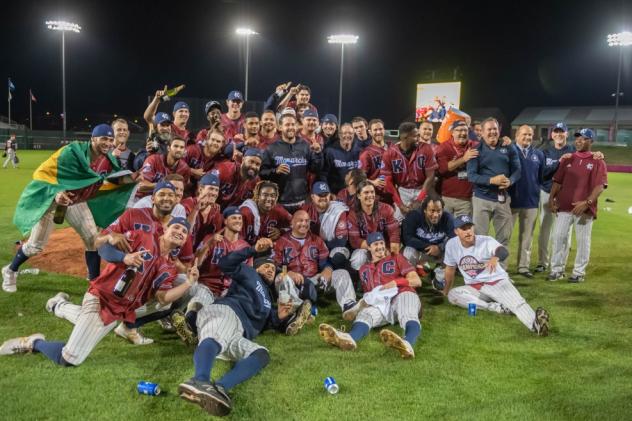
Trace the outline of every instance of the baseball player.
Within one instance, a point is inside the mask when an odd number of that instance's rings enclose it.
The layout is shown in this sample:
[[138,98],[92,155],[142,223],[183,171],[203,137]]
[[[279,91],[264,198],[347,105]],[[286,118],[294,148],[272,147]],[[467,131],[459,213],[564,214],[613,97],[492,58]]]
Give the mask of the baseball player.
[[3,168],[6,168],[9,162],[11,163],[13,168],[17,168],[17,165],[15,161],[17,145],[16,138],[16,134],[11,134],[9,139],[5,142],[5,154],[6,158],[3,164]]
[[222,208],[241,205],[246,200],[252,198],[254,188],[259,181],[259,173],[262,161],[262,153],[259,148],[250,147],[244,151],[241,163],[233,161],[226,160],[217,164],[212,172],[218,175],[220,182],[220,196],[219,203]]
[[212,101],[207,102],[204,109],[205,111],[205,115],[209,124],[207,128],[202,129],[197,133],[196,138],[196,143],[203,144],[208,139],[208,135],[214,130],[220,130],[223,135],[223,130],[221,127],[221,117],[222,111],[221,104],[217,101]]
[[354,146],[362,150],[372,144],[372,139],[368,129],[369,126],[367,120],[363,117],[357,116],[352,118],[351,123],[354,133]]
[[132,170],[136,172],[140,170],[148,156],[155,154],[167,154],[167,147],[172,137],[172,120],[168,113],[160,112],[153,117],[153,124],[150,124],[150,133],[148,139],[147,137],[145,148],[139,150],[135,155],[132,166]]
[[[445,273],[445,287],[442,293],[447,296],[450,303],[467,309],[470,303],[474,303],[477,308],[502,314],[514,314],[527,328],[541,336],[549,335],[549,315],[547,311],[540,307],[535,311],[525,300],[509,279],[508,274],[498,262],[506,259],[509,254],[507,248],[491,237],[483,235],[475,235],[473,219],[467,215],[462,215],[454,219],[454,223],[456,236],[448,241],[445,252],[444,261],[446,266]],[[461,287],[452,288],[457,266],[464,279],[465,285]]]
[[245,201],[240,207],[244,222],[242,236],[249,244],[254,245],[259,238],[266,237],[276,241],[290,226],[292,215],[280,205],[276,203],[279,196],[278,184],[265,180],[258,183],[254,190],[254,197]]
[[261,116],[261,120],[260,139],[267,145],[269,145],[280,139],[277,130],[277,121],[275,112],[269,109],[265,109]]
[[244,141],[243,135],[244,129],[244,117],[241,112],[244,102],[243,95],[237,90],[229,92],[226,100],[226,104],[228,109],[226,113],[221,115],[221,125],[224,131],[224,135],[228,142],[236,141],[240,142]]
[[384,191],[385,183],[385,177],[380,177],[380,171],[382,167],[382,156],[388,148],[385,142],[385,133],[383,120],[377,119],[372,119],[369,123],[369,128],[371,144],[364,148],[361,153],[359,158],[360,162],[359,167],[366,173],[366,177],[373,182],[381,199],[387,203],[392,203],[392,197]]
[[332,114],[325,114],[321,120],[321,134],[323,138],[324,146],[328,147],[337,142],[339,138],[338,133],[338,121],[336,116]]
[[421,286],[421,281],[414,269],[402,255],[396,253],[392,254],[388,253],[384,236],[379,232],[371,232],[367,238],[372,260],[363,265],[359,270],[362,287],[365,294],[361,300],[343,314],[344,319],[353,322],[350,332],[344,333],[327,324],[320,324],[319,335],[325,342],[345,350],[353,350],[357,348],[357,342],[369,334],[369,329],[393,323],[397,320],[404,331],[404,339],[389,329],[383,329],[380,333],[380,338],[385,345],[398,351],[401,357],[406,359],[415,358],[414,346],[421,332],[419,317],[421,310],[421,303],[414,289]]
[[576,234],[577,250],[573,271],[568,281],[572,283],[584,282],[586,268],[589,262],[592,224],[597,215],[598,206],[597,201],[598,197],[607,186],[607,171],[605,163],[602,159],[595,159],[591,149],[595,134],[591,129],[582,129],[575,133],[575,143],[576,151],[569,159],[561,161],[559,168],[555,174],[549,200],[549,207],[553,213],[557,214],[554,228],[552,246],[551,271],[548,277],[548,281],[556,281],[564,278],[564,272],[568,255],[570,228],[574,225]]
[[5,292],[16,292],[16,285],[19,268],[27,259],[41,252],[44,248],[54,228],[53,218],[58,207],[68,207],[64,218],[83,240],[86,250],[85,255],[89,279],[95,279],[100,274],[100,259],[94,244],[98,231],[92,215],[86,201],[96,194],[106,175],[119,166],[115,158],[108,155],[112,148],[114,139],[112,128],[106,124],[99,124],[93,130],[90,142],[74,142],[61,148],[37,168],[33,175],[33,180],[22,193],[15,212],[14,222],[24,235],[30,230],[30,235],[27,241],[21,245],[11,263],[2,268],[3,283],[2,287]]
[[130,245],[130,252],[126,254],[107,243],[98,250],[103,258],[109,262],[102,274],[91,282],[80,306],[69,302],[67,293],[59,293],[47,301],[46,309],[60,318],[64,318],[75,325],[67,343],[46,341],[44,335],[38,333],[25,337],[7,340],[0,347],[0,355],[6,355],[29,352],[40,352],[57,364],[64,366],[78,366],[83,362],[104,336],[114,328],[118,320],[133,322],[136,316],[135,310],[145,304],[153,295],[163,305],[173,302],[184,294],[193,285],[197,282],[198,272],[195,265],[188,272],[186,281],[175,288],[171,285],[177,275],[175,267],[167,258],[171,252],[184,244],[188,233],[189,222],[182,218],[173,218],[164,233],[157,239],[153,234],[140,230],[129,232],[126,238]]
[[203,143],[198,143],[187,146],[186,153],[184,159],[187,164],[190,168],[201,169],[206,173],[212,170],[216,164],[227,159],[224,154],[225,140],[224,134],[217,128],[208,132],[207,138],[205,138]]
[[339,142],[333,144],[324,151],[324,161],[320,176],[320,180],[327,181],[334,194],[345,188],[345,177],[348,172],[355,168],[359,168],[359,160],[360,148],[354,145],[353,140],[354,135],[352,125],[345,123],[340,127],[340,138]]
[[207,173],[199,180],[197,196],[184,199],[182,203],[186,211],[187,218],[192,225],[191,233],[194,250],[208,234],[213,234],[221,230],[223,223],[223,219],[220,207],[216,202],[219,196],[220,182],[218,176],[212,173]]
[[[171,126],[171,131],[173,135],[181,138],[188,142],[192,135],[186,127],[190,116],[190,110],[188,104],[182,101],[178,101],[174,105],[172,113],[173,118]],[[148,105],[143,115],[144,118],[150,128],[150,133],[155,130],[152,123],[154,122],[157,111],[162,99],[165,95],[167,90],[167,85],[161,90],[157,90],[152,100]]]
[[303,114],[301,119],[302,125],[302,129],[299,134],[301,138],[307,140],[310,144],[317,143],[321,144],[321,149],[324,145],[324,141],[322,135],[318,133],[319,121],[319,117],[317,112],[313,110],[308,108]]
[[[237,251],[221,258],[219,264],[221,271],[233,280],[226,296],[217,300],[211,305],[203,307],[198,315],[199,343],[194,355],[195,376],[179,385],[178,392],[182,398],[198,405],[213,415],[222,416],[227,415],[232,409],[233,404],[227,392],[236,386],[257,374],[270,362],[269,350],[254,342],[255,337],[267,327],[278,325],[291,319],[290,313],[291,307],[279,305],[275,312],[272,303],[272,295],[268,285],[273,282],[275,271],[274,261],[267,257],[256,258],[254,268],[245,262],[259,253],[267,252],[272,246],[272,241],[268,239],[260,239],[255,246]],[[218,380],[211,382],[210,376],[214,361],[219,355],[237,363]],[[295,317],[296,330],[300,329],[306,320],[299,320]]]
[[[353,169],[346,174],[345,179],[345,188],[339,191],[336,196],[336,200],[341,202],[351,209],[356,206],[356,200],[357,186],[361,183],[367,181],[367,177],[363,169]],[[376,187],[376,192],[379,191],[379,186],[378,188],[374,181],[368,181]]]

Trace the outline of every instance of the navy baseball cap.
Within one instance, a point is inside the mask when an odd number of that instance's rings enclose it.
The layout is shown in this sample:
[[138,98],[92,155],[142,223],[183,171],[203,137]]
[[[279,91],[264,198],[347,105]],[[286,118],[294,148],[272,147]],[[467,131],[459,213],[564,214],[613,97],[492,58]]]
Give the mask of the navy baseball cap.
[[227,100],[234,101],[244,101],[242,93],[239,91],[235,90],[230,92],[229,93],[227,99]]
[[563,122],[558,122],[554,124],[552,128],[553,131],[557,130],[561,130],[567,133],[568,129],[567,125]]
[[303,113],[302,117],[305,118],[309,117],[318,119],[319,118],[318,113],[314,110],[310,108],[307,108]]
[[260,149],[256,148],[248,148],[243,152],[243,156],[246,157],[250,156],[255,157],[262,159],[262,152]]
[[235,206],[229,206],[224,210],[222,214],[225,219],[226,219],[230,216],[237,215],[241,215],[239,208]]
[[332,114],[325,114],[322,119],[321,122],[322,123],[329,122],[338,125],[338,121],[336,116]]
[[189,110],[189,106],[186,102],[182,101],[178,101],[174,106],[173,111],[174,113],[179,110],[181,109],[185,109]]
[[215,174],[210,172],[206,174],[200,179],[200,185],[209,186],[214,186],[218,187],[220,186],[220,182],[219,177]]
[[169,222],[167,225],[170,226],[175,224],[179,224],[184,226],[188,229],[186,230],[190,230],[190,224],[185,217],[173,217]]
[[367,244],[370,245],[378,241],[385,241],[384,238],[383,234],[380,232],[374,232],[367,235]]
[[574,134],[575,137],[579,137],[579,136],[587,138],[591,140],[591,141],[594,140],[595,134],[593,130],[588,128],[583,128]]
[[167,181],[159,181],[155,186],[153,190],[152,194],[154,194],[160,190],[163,189],[170,189],[175,192],[176,190],[175,186],[171,183]]
[[113,130],[111,126],[107,124],[100,124],[95,127],[94,128],[92,132],[92,137],[114,137]]
[[165,122],[173,123],[172,122],[172,120],[169,114],[164,112],[158,112],[154,117],[154,124],[159,125]]
[[242,151],[245,145],[244,143],[231,141],[231,142],[227,144],[224,148],[223,153],[225,156],[230,157],[233,155],[235,149],[239,150],[237,151]]
[[467,123],[463,120],[457,120],[453,122],[450,127],[450,132],[458,127],[467,127]]
[[468,215],[460,215],[454,219],[454,228],[460,228],[467,225],[474,225],[474,223],[472,217]]
[[253,265],[255,269],[264,264],[271,264],[276,266],[276,265],[273,259],[268,255],[269,256],[265,256],[261,257],[255,259]]
[[221,104],[217,101],[212,100],[212,101],[207,102],[205,106],[205,114],[208,114],[211,109],[216,108],[222,111]]
[[322,181],[320,181],[314,183],[312,189],[312,194],[316,194],[317,195],[327,193],[331,193],[330,189],[327,183]]

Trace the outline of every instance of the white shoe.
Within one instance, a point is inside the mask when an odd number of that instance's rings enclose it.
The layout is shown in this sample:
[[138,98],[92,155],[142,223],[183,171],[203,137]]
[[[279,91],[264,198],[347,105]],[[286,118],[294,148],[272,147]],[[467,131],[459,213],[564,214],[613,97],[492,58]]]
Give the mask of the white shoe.
[[508,315],[512,314],[511,310],[504,306],[500,303],[496,302],[490,302],[492,303],[488,303],[487,310],[492,312],[496,312],[496,313]]
[[327,343],[331,345],[335,346],[343,350],[354,350],[358,347],[355,341],[348,333],[341,332],[332,326],[324,323],[319,325],[319,334],[322,339]]
[[6,292],[13,293],[17,291],[16,285],[18,272],[16,272],[10,269],[9,265],[7,265],[2,268],[2,276],[3,280],[2,285],[2,289]]
[[415,357],[415,353],[413,348],[409,342],[402,338],[398,335],[388,329],[383,329],[380,333],[380,338],[384,345],[391,348],[395,349],[399,352],[401,357],[405,359],[411,359]]
[[[345,310],[343,312],[342,316],[345,321],[354,321],[357,316],[359,312],[367,306],[366,302],[361,298],[359,301],[350,306]],[[349,304],[345,305],[346,308]]]
[[135,345],[148,345],[153,343],[154,341],[153,339],[145,337],[136,329],[128,329],[122,321],[114,330],[115,334],[129,341]]
[[46,303],[45,307],[46,309],[49,313],[53,313],[55,306],[59,304],[59,303],[66,302],[69,300],[69,295],[63,292],[59,292],[54,296],[49,299]]
[[40,339],[44,341],[45,337],[42,333],[37,333],[26,337],[21,337],[10,339],[4,342],[0,347],[0,355],[11,355],[15,354],[32,352],[33,346],[34,341]]

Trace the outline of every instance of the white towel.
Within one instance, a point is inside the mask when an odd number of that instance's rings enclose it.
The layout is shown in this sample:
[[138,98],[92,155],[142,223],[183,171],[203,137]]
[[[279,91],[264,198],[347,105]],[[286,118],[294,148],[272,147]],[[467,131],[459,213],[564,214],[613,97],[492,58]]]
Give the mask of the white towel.
[[246,199],[243,203],[239,208],[246,207],[250,209],[253,214],[254,218],[254,234],[257,238],[259,235],[261,224],[261,219],[258,207],[254,200],[250,199]]
[[341,214],[348,211],[349,209],[345,204],[335,201],[331,201],[329,207],[320,217],[320,234],[322,238],[326,241],[332,241],[335,237],[335,230]]
[[394,317],[391,304],[392,299],[398,292],[398,288],[396,287],[385,289],[380,285],[369,292],[364,294],[362,300],[368,304],[377,308],[381,312],[385,319],[389,321],[390,324],[394,323]]

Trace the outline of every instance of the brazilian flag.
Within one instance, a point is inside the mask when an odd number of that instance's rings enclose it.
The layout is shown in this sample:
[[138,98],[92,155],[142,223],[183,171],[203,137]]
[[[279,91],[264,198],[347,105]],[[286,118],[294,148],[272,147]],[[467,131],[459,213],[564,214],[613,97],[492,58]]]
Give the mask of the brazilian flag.
[[[102,181],[104,182],[96,196],[88,202],[97,226],[106,227],[124,211],[135,184],[128,184],[119,186],[105,181],[106,175],[100,175],[90,168],[90,142],[73,142],[57,150],[33,172],[33,180],[27,185],[19,199],[14,216],[13,221],[22,234],[26,235],[41,218],[49,208],[57,192],[80,189]],[[108,153],[108,158],[112,164],[114,171],[121,169],[116,159]]]

